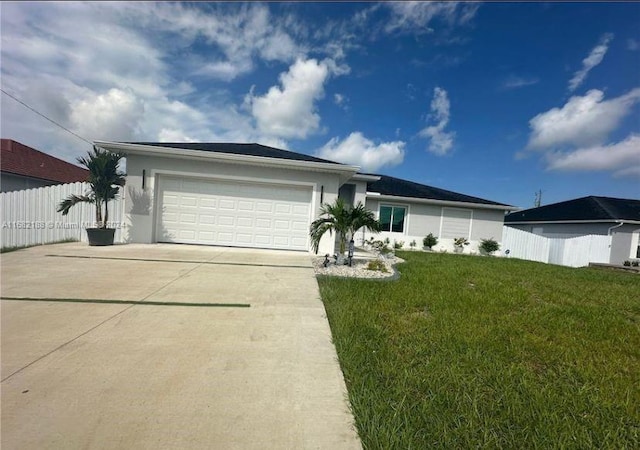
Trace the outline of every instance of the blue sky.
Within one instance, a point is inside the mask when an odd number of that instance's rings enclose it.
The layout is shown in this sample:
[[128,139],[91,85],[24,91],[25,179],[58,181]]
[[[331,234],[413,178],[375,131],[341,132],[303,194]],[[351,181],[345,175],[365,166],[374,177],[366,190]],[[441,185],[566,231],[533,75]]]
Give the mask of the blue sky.
[[[1,72],[3,89],[87,140],[257,142],[361,166],[363,171],[382,173],[521,207],[532,207],[536,190],[542,190],[542,204],[589,195],[640,198],[640,3],[249,3],[2,3],[0,7],[2,25]],[[71,162],[91,146],[43,119],[3,94],[1,106],[2,137],[15,139]]]

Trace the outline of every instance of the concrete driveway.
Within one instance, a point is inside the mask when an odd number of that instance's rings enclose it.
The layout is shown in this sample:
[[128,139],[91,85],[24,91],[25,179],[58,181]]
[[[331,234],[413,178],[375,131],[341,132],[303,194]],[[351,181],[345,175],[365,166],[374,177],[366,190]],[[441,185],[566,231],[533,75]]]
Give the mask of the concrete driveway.
[[55,448],[208,449],[349,449],[361,448],[347,404],[345,387],[308,254],[294,252],[172,245],[127,245],[99,248],[73,243],[36,247],[1,255],[1,292],[1,377],[1,445],[3,450]]

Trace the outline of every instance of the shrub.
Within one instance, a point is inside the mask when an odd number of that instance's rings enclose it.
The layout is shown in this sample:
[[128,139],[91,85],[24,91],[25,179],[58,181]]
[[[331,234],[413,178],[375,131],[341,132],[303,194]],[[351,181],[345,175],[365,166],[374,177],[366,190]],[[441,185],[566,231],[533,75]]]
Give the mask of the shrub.
[[631,266],[631,262],[629,260],[625,260],[623,264],[625,266]]
[[372,240],[370,244],[371,246],[381,254],[384,255],[391,253],[391,250],[387,244],[387,243],[380,240],[376,240],[374,241]]
[[416,243],[415,239],[411,241],[410,244],[409,244],[412,250],[416,247],[417,243]]
[[470,244],[466,237],[461,237],[459,238],[454,239],[454,246],[461,248],[464,248],[462,247]]
[[632,267],[640,267],[640,261],[636,260],[635,260],[631,262]]
[[376,259],[369,262],[367,266],[367,270],[377,271],[381,271],[381,272],[385,273],[389,272],[385,265],[382,261]]
[[480,249],[489,254],[499,250],[500,246],[497,241],[496,241],[491,238],[492,239],[486,239],[481,240]]
[[404,241],[395,241],[394,239],[394,243],[393,245],[394,249],[398,250],[402,249],[404,245]]
[[432,235],[434,234],[430,233],[423,239],[423,246],[430,249],[438,243],[438,238]]

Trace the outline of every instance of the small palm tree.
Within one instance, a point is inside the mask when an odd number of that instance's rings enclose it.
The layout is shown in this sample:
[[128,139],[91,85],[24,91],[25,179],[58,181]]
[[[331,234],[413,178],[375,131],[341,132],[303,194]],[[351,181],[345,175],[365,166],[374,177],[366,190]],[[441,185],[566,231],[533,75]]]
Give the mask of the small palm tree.
[[98,228],[106,228],[108,221],[108,202],[116,198],[120,187],[125,185],[125,174],[119,171],[118,167],[120,162],[124,155],[119,153],[113,153],[94,146],[92,152],[90,151],[87,156],[77,158],[77,162],[89,170],[88,182],[90,186],[89,191],[84,195],[71,195],[59,204],[57,211],[66,216],[69,212],[70,208],[79,203],[86,203],[95,204],[96,208],[96,223]]
[[360,228],[364,228],[374,232],[380,231],[380,223],[376,220],[373,212],[366,209],[364,205],[360,202],[354,207],[348,207],[345,203],[343,199],[339,198],[332,204],[323,204],[321,207],[321,216],[312,223],[310,229],[310,233],[313,249],[317,254],[320,241],[322,237],[327,231],[331,234],[335,231],[339,239],[339,250],[340,256],[344,254],[348,240],[351,239]]

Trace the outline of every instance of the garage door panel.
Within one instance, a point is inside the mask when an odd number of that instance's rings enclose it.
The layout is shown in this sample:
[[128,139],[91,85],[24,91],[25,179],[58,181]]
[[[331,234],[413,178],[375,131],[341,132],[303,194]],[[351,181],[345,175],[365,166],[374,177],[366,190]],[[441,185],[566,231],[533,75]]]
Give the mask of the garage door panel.
[[292,212],[292,206],[288,204],[277,203],[275,206],[275,212],[278,214],[291,214]]
[[272,222],[270,219],[260,218],[256,218],[256,227],[259,228],[267,228],[267,229],[272,227]]
[[293,221],[291,225],[291,229],[293,230],[300,231],[306,231],[308,228],[308,226],[306,222],[298,221]]
[[256,211],[260,212],[269,213],[273,213],[273,205],[272,203],[260,202],[256,202]]
[[179,179],[172,177],[160,177],[160,190],[158,240],[166,242],[198,243],[270,248],[308,249],[308,235],[311,195],[311,189],[289,186],[214,181],[198,179]]
[[219,209],[222,210],[235,210],[236,208],[236,202],[232,200],[226,199],[220,199],[219,204]]
[[199,206],[203,208],[207,208],[216,209],[217,207],[217,201],[215,198],[205,197],[201,197],[200,200]]
[[254,201],[241,200],[239,201],[238,202],[238,210],[241,211],[253,211],[254,209]]

